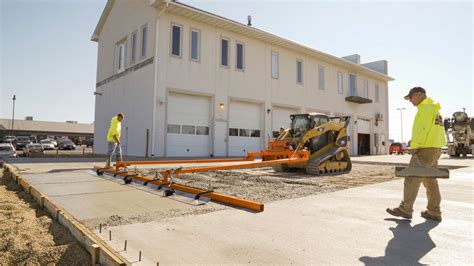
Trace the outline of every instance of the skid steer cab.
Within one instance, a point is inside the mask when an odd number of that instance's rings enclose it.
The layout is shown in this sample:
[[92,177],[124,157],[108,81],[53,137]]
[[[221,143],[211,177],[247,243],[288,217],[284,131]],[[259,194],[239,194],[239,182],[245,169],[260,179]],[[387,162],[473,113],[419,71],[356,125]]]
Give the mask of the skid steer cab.
[[305,170],[308,174],[318,175],[341,174],[350,172],[352,166],[349,151],[347,128],[350,120],[350,116],[330,117],[325,114],[317,113],[307,113],[305,114],[294,114],[290,116],[291,123],[289,128],[285,130],[275,139],[269,142],[269,148],[266,156],[262,156],[263,161],[268,160],[283,159],[291,157],[291,153],[302,150],[308,151],[309,155],[309,160],[302,162],[273,165],[275,171],[286,171]]

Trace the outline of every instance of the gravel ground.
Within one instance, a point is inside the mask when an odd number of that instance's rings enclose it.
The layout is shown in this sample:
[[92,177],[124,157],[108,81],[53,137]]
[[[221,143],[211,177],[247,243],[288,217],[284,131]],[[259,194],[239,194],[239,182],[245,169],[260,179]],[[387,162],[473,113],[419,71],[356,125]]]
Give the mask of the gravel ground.
[[[271,168],[258,168],[190,174],[174,177],[174,182],[204,189],[210,188],[216,192],[235,196],[260,202],[267,203],[287,199],[297,198],[336,191],[360,186],[388,181],[396,179],[394,172],[395,166],[385,165],[353,164],[352,170],[349,174],[329,176],[312,176],[302,172],[276,172]],[[231,208],[224,205],[210,202],[204,205],[172,210],[136,214],[125,217],[116,215],[97,219],[82,221],[91,228],[97,229],[101,223],[104,227],[145,222],[158,221],[179,216],[196,215]],[[138,169],[142,175],[154,176],[154,171],[166,169]]]
[[0,265],[91,265],[91,260],[90,256],[77,241],[68,230],[50,218],[46,212],[40,209],[34,200],[24,191],[8,178],[3,176],[3,171],[0,172]]

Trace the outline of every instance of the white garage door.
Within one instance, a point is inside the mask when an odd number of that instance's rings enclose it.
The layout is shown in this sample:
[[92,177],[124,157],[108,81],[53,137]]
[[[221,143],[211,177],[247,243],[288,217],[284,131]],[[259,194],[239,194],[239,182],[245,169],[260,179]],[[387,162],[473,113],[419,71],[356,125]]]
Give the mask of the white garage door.
[[279,134],[279,129],[282,127],[286,129],[289,128],[290,122],[291,124],[290,115],[299,113],[299,110],[290,108],[277,107],[273,107],[272,114],[272,136],[276,138]]
[[210,156],[210,98],[176,93],[170,93],[168,97],[168,102],[167,106],[168,110],[167,133],[167,150],[166,154],[168,157],[179,156]]
[[245,156],[250,151],[260,151],[263,139],[262,124],[263,115],[262,114],[262,105],[260,104],[249,103],[237,101],[231,101],[230,105],[229,114],[229,156]]
[[368,120],[362,119],[358,119],[357,122],[357,126],[358,134],[370,134],[370,121]]

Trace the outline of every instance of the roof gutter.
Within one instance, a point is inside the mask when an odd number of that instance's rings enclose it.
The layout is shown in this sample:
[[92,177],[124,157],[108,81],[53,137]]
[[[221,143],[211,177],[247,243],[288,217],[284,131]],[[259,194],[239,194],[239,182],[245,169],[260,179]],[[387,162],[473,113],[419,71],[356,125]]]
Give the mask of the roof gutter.
[[93,34],[91,38],[91,41],[98,42],[100,33],[105,23],[106,19],[110,13],[111,10],[115,1],[116,0],[108,0],[106,5],[97,24]]

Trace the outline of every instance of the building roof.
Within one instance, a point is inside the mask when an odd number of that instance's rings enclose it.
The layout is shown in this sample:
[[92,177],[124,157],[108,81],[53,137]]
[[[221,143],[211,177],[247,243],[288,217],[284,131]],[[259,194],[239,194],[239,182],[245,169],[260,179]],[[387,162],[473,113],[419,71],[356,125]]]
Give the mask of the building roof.
[[[296,42],[285,38],[233,20],[178,2],[166,0],[149,0],[151,6],[162,10],[166,7],[166,12],[218,27],[255,39],[259,40],[299,52],[318,59],[327,62],[346,68],[350,70],[357,71],[371,77],[386,81],[392,81],[395,79],[385,74],[370,68],[339,57],[334,56]],[[113,6],[115,0],[108,0],[93,34],[91,38],[92,41],[98,41],[103,26]]]
[[[84,134],[94,134],[94,124],[71,123],[59,122],[40,121],[28,120],[14,120],[14,130],[17,131],[47,132],[67,133]],[[11,119],[0,119],[0,131],[7,131],[11,130]]]

